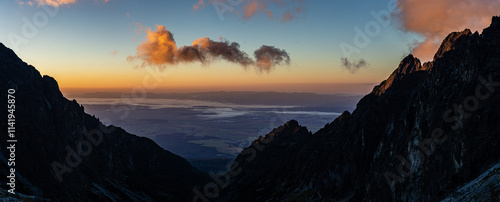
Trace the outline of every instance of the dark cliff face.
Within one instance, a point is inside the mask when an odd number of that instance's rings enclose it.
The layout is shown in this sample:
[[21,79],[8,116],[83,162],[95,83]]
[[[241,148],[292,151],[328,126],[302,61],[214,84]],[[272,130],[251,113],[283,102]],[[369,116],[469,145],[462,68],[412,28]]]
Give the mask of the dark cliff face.
[[[120,128],[102,125],[98,119],[85,113],[83,108],[75,101],[70,101],[63,97],[55,80],[48,76],[41,76],[37,70],[19,59],[13,51],[0,44],[0,92],[1,102],[0,119],[1,131],[7,131],[7,97],[8,89],[15,89],[16,147],[16,197],[21,197],[19,193],[45,199],[65,201],[98,200],[162,200],[185,201],[191,199],[193,186],[207,182],[208,176],[192,167],[186,160],[161,148],[149,139],[129,134]],[[7,158],[10,154],[7,149],[7,134],[3,132],[0,143],[0,175],[8,176]],[[4,186],[7,179],[2,176],[1,181]]]
[[[245,200],[271,201],[294,200],[329,200],[420,201],[433,201],[445,198],[495,165],[500,161],[500,76],[500,17],[494,17],[492,25],[480,34],[467,30],[450,34],[443,42],[433,61],[421,65],[419,60],[411,55],[405,58],[391,76],[362,99],[353,113],[346,112],[315,134],[297,133],[304,130],[295,123],[284,125],[285,130],[272,131],[273,136],[284,137],[264,144],[264,150],[256,152],[255,158],[248,162],[252,154],[248,152],[240,154],[234,163],[243,169],[232,176],[230,183],[222,190],[218,199],[222,201]],[[490,199],[499,199],[498,185],[485,192]],[[254,143],[249,149],[256,148]]]

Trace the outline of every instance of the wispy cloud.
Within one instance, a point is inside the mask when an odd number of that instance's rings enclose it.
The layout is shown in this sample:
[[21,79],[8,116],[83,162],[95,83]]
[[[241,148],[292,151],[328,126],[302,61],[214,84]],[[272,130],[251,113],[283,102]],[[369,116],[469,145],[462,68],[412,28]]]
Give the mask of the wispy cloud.
[[350,73],[355,74],[360,69],[368,66],[369,65],[365,59],[355,60],[351,60],[348,58],[341,58],[341,67],[349,71]]
[[157,25],[155,30],[148,28],[146,32],[147,34],[145,41],[138,45],[136,54],[132,56],[127,57],[127,61],[141,61],[143,66],[154,66],[161,69],[181,63],[188,63],[197,62],[206,65],[218,60],[223,60],[240,65],[245,68],[253,66],[261,72],[270,72],[275,66],[286,65],[290,65],[290,58],[288,54],[285,50],[276,48],[272,46],[268,46],[264,45],[254,52],[255,60],[251,59],[246,53],[240,50],[240,45],[235,42],[230,42],[221,37],[219,42],[206,37],[204,37],[194,40],[190,46],[177,47],[173,34],[162,25]]
[[67,5],[76,3],[76,0],[34,0],[35,3],[39,5],[47,5],[51,6],[56,7],[63,5]]
[[[260,14],[267,16],[270,20],[278,20],[284,22],[289,22],[294,19],[299,15],[304,12],[303,4],[304,0],[242,0],[238,1],[218,0],[208,0],[208,2],[204,0],[198,0],[198,2],[193,5],[193,10],[199,10],[204,9],[208,5],[214,5],[214,7],[220,7],[219,9],[230,11],[237,15],[239,15],[246,20],[251,18]],[[275,11],[278,15],[271,11],[270,7],[273,7]]]
[[148,29],[144,27],[141,23],[136,23],[132,22],[131,25],[133,25],[133,30],[136,35],[141,36],[143,32],[147,32],[148,30]]
[[193,5],[193,8],[194,10],[203,9],[205,6],[204,0],[199,0],[199,2]]
[[[21,5],[25,5],[34,6],[35,4],[39,6],[47,5],[50,6],[55,7],[64,6],[68,6],[77,2],[77,0],[38,0],[22,1],[20,0],[16,2]],[[106,3],[110,1],[111,0],[93,0],[97,3],[101,3],[100,2]]]
[[253,16],[258,12],[260,11],[269,12],[273,13],[269,10],[267,10],[267,5],[265,5],[263,1],[260,1],[254,0],[253,1],[249,1],[246,5],[242,7],[243,11],[243,17],[245,18],[249,18]]

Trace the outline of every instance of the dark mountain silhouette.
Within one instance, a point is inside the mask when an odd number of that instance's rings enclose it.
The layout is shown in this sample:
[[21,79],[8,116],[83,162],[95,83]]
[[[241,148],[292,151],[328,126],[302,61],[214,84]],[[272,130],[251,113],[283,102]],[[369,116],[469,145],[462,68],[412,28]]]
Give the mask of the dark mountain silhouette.
[[233,169],[218,184],[219,190],[205,193],[206,200],[219,193],[218,201],[338,201],[342,200],[357,201],[434,201],[444,199],[500,201],[499,163],[500,152],[500,17],[493,17],[492,25],[480,34],[468,30],[452,33],[444,40],[433,61],[423,64],[411,55],[407,56],[389,78],[374,88],[372,92],[361,99],[353,113],[346,112],[313,135],[295,121],[291,121],[255,141],[238,156],[233,165]]
[[149,201],[153,200],[184,201],[191,199],[193,186],[207,182],[209,177],[193,167],[184,159],[161,148],[150,139],[132,135],[117,127],[105,126],[96,118],[85,113],[83,108],[75,100],[70,101],[63,97],[55,80],[48,76],[43,76],[32,66],[25,63],[15,55],[13,51],[0,44],[0,72],[2,107],[0,111],[1,138],[0,145],[0,171],[2,186],[0,197],[7,197],[5,182],[9,173],[8,160],[10,153],[7,141],[7,99],[8,89],[15,89],[15,133],[17,141],[15,148],[16,190],[16,196],[10,195],[11,199],[73,201]]

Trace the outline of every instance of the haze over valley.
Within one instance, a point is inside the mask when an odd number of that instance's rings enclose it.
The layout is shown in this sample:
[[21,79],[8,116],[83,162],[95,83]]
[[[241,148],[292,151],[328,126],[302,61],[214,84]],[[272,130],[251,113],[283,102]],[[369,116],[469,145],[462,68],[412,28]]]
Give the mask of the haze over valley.
[[163,148],[183,157],[190,161],[194,166],[207,172],[211,171],[216,172],[227,171],[226,166],[231,163],[238,154],[255,139],[268,133],[272,129],[293,119],[308,127],[310,131],[315,132],[347,110],[352,112],[361,96],[340,94],[333,95],[306,93],[252,92],[223,92],[143,94],[139,94],[135,98],[125,93],[111,93],[87,93],[66,95],[71,99],[75,99],[84,106],[85,112],[97,117],[106,124],[110,124],[120,127],[133,134],[150,138]]

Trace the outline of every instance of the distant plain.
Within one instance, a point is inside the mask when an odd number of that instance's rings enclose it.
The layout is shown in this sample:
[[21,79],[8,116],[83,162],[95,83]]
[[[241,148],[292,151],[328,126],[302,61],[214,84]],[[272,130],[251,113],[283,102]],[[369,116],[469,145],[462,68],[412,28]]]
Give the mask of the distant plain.
[[273,129],[290,120],[294,119],[314,133],[328,123],[332,121],[344,111],[352,111],[361,97],[357,95],[333,94],[335,95],[304,93],[249,92],[206,92],[202,93],[174,93],[134,95],[122,93],[91,93],[66,95],[68,98],[77,100],[85,108],[85,112],[94,115],[106,124],[120,127],[133,134],[150,138],[163,148],[185,158],[200,169],[209,172],[223,172],[241,150],[250,145],[253,140],[268,133]]

